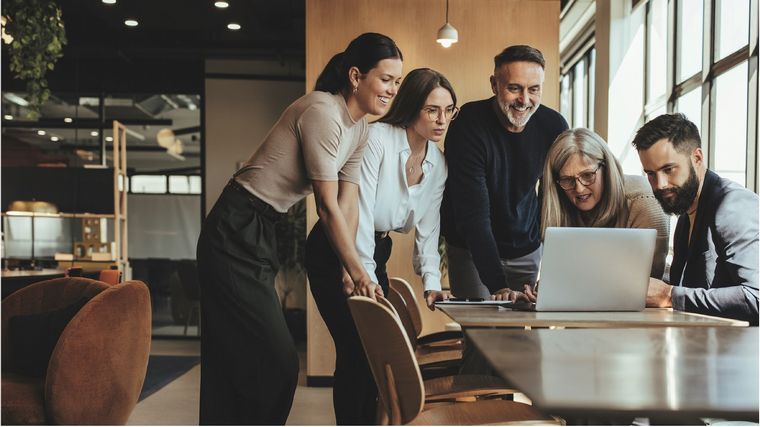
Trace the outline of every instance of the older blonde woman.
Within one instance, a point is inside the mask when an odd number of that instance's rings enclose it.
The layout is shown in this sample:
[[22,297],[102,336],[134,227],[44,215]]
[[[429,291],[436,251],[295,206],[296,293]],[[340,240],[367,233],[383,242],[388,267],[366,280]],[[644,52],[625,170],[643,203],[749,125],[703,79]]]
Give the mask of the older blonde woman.
[[663,276],[669,236],[669,221],[653,194],[645,176],[623,175],[621,166],[601,137],[592,131],[584,128],[574,128],[566,131],[559,135],[547,154],[544,170],[542,186],[544,191],[541,215],[542,235],[547,227],[584,227],[649,228],[657,230],[657,237],[651,272],[651,277],[659,278]]

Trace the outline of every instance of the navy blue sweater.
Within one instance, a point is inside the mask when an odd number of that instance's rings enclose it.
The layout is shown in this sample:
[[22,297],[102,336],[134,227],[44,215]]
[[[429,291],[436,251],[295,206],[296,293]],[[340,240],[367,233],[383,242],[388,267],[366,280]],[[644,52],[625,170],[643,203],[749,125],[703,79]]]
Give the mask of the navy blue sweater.
[[[541,178],[547,151],[558,135],[568,128],[567,121],[557,112],[541,104],[521,133],[509,132],[500,122],[494,110],[493,98],[464,104],[456,121],[452,122],[445,141],[445,154],[449,171],[441,210],[442,232],[448,244],[469,249],[482,282],[493,292],[506,286],[505,276],[501,268],[500,259],[510,259],[525,255],[540,247],[540,205],[536,190],[537,181]],[[517,289],[523,284],[509,284]]]

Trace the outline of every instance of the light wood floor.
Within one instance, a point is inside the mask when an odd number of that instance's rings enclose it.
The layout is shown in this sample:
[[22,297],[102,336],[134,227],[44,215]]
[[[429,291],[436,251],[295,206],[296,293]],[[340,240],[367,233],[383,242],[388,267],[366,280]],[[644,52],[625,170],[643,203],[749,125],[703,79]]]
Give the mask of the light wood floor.
[[[198,425],[199,392],[200,378],[200,364],[138,404],[128,420],[128,425]],[[332,388],[305,387],[305,354],[300,353],[301,365],[299,376],[299,382],[287,425],[334,425],[335,421],[332,403]],[[153,340],[150,354],[161,355],[200,355],[200,341],[160,340]]]

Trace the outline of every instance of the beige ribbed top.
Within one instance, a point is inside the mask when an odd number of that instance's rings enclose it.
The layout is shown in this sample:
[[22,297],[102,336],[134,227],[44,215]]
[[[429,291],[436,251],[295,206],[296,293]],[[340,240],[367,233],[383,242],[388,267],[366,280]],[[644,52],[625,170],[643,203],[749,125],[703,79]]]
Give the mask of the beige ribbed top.
[[655,229],[657,233],[656,242],[651,273],[651,277],[662,278],[665,267],[665,259],[668,251],[669,229],[670,222],[668,215],[664,213],[659,203],[655,198],[647,180],[644,176],[624,175],[624,188],[628,209],[627,228],[644,228]]
[[350,116],[343,96],[314,90],[298,99],[285,110],[270,131],[259,148],[241,168],[250,168],[235,178],[242,186],[280,212],[285,212],[294,204],[312,192],[311,180],[328,181],[346,181],[359,184],[362,155],[367,139],[367,121],[365,117],[356,122]]

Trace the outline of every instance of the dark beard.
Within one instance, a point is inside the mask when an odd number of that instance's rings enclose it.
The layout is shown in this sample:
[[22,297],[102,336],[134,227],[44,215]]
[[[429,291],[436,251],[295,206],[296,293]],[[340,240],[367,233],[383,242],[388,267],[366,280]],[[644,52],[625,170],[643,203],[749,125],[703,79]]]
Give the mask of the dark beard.
[[[699,186],[699,181],[694,167],[690,164],[690,173],[688,179],[682,186],[677,186],[664,190],[662,189],[654,190],[654,196],[659,202],[664,212],[668,214],[681,215],[686,213],[693,202],[697,194]],[[663,196],[666,191],[675,193],[674,197],[664,200]]]

